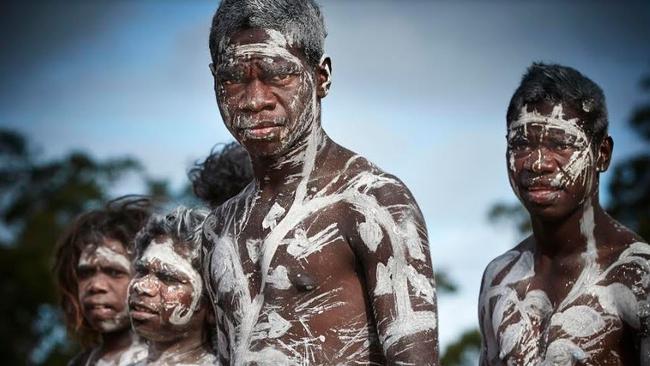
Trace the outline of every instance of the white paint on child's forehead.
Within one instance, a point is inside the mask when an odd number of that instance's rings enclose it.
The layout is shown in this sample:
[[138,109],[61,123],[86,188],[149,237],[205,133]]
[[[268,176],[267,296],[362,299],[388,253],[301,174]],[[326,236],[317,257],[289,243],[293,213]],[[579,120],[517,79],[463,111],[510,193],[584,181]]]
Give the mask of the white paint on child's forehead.
[[577,123],[581,120],[578,117],[569,119],[565,117],[562,104],[556,104],[553,108],[550,114],[544,114],[539,112],[535,109],[528,111],[528,106],[524,105],[520,111],[519,118],[511,123],[509,127],[508,139],[512,138],[516,134],[516,130],[520,127],[524,127],[525,130],[528,125],[542,125],[547,128],[553,128],[562,130],[566,133],[570,134],[588,141],[586,134],[582,127]]
[[109,264],[116,265],[122,268],[129,273],[131,272],[131,261],[126,255],[117,252],[105,245],[92,246],[88,245],[80,255],[78,266],[91,266],[95,264],[94,261],[104,260]]
[[262,29],[267,34],[268,39],[260,43],[242,44],[229,44],[225,51],[225,59],[258,57],[263,58],[281,58],[299,65],[301,65],[301,60],[290,52],[288,48],[290,45],[286,38],[281,32],[271,29]]
[[167,265],[174,270],[182,273],[187,276],[192,287],[192,301],[190,307],[190,311],[186,311],[182,305],[178,305],[170,318],[170,323],[179,325],[187,323],[198,306],[202,291],[202,282],[200,274],[194,269],[188,259],[183,257],[174,251],[173,242],[169,237],[162,242],[152,241],[143,254],[140,260],[145,263],[151,263],[157,260],[163,265]]

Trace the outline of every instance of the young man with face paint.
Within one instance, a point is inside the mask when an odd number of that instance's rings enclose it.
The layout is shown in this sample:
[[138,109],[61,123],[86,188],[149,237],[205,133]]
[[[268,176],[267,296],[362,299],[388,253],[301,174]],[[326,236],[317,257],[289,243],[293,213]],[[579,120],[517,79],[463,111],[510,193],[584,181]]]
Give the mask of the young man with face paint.
[[127,290],[133,271],[131,264],[133,239],[150,215],[149,201],[142,198],[125,197],[108,203],[105,208],[88,212],[79,216],[59,240],[56,251],[54,271],[61,296],[61,303],[69,333],[75,334],[87,349],[70,361],[69,365],[112,365],[121,366],[130,365],[145,358],[147,354],[147,348],[131,330],[127,310]]
[[218,362],[213,353],[209,334],[214,326],[211,306],[207,297],[204,293],[201,275],[201,240],[200,228],[208,212],[197,209],[192,210],[180,207],[165,216],[154,215],[136,237],[136,246],[137,254],[135,264],[136,273],[129,287],[129,313],[135,331],[149,342],[149,355],[142,365],[213,365]]
[[255,179],[244,191],[214,210],[204,225],[206,255],[205,278],[217,315],[218,349],[221,362],[232,365],[372,365],[395,364],[436,365],[438,355],[435,287],[425,226],[420,210],[408,189],[395,177],[385,173],[364,158],[338,145],[330,139],[321,127],[321,99],[327,95],[331,79],[331,60],[323,54],[325,31],[319,6],[310,0],[224,0],[213,19],[210,41],[217,102],[227,128],[250,154]]
[[479,304],[480,327],[483,338],[481,365],[650,365],[650,247],[638,236],[611,218],[599,204],[599,174],[608,169],[613,149],[613,140],[607,133],[607,114],[603,92],[597,85],[574,69],[558,65],[533,64],[524,76],[510,103],[507,115],[507,157],[510,182],[515,193],[529,212],[534,233],[512,250],[493,260],[485,270]]

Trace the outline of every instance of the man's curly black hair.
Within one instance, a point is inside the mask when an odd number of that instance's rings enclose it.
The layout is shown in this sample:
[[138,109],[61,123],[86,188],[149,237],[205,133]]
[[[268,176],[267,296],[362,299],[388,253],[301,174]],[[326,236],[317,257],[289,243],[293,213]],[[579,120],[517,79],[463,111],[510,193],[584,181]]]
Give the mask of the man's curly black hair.
[[191,181],[194,194],[211,208],[215,208],[240,192],[253,180],[253,171],[249,155],[243,147],[236,142],[232,142],[227,144],[218,144],[213,147],[209,156],[203,161],[195,164],[188,173],[189,180]]

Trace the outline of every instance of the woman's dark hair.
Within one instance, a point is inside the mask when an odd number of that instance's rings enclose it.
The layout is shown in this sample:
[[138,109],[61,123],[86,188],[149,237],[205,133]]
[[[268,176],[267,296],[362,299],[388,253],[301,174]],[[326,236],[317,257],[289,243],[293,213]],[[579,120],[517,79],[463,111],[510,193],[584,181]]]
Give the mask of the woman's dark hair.
[[108,202],[104,207],[81,214],[75,218],[71,225],[66,229],[56,243],[55,261],[53,269],[58,289],[60,293],[60,304],[63,311],[68,332],[75,335],[81,343],[88,346],[96,344],[99,340],[99,333],[90,327],[84,317],[78,297],[78,286],[77,267],[81,253],[86,246],[98,244],[107,239],[119,241],[125,248],[129,256],[133,257],[134,238],[151,214],[151,202],[147,197],[130,195],[121,197]]

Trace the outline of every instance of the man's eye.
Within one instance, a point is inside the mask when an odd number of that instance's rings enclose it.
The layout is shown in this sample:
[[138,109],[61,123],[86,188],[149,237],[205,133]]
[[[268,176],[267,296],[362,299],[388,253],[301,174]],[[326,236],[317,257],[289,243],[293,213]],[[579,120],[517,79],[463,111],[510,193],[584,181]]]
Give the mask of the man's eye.
[[508,144],[510,149],[514,151],[524,151],[529,148],[529,142],[521,139],[517,139],[512,141]]
[[80,279],[86,279],[90,277],[91,277],[94,272],[92,269],[80,269],[78,270],[77,271],[77,277]]
[[271,81],[275,83],[279,83],[287,81],[292,75],[292,74],[287,73],[283,73],[281,74],[277,74],[271,77]]
[[120,277],[124,275],[126,273],[120,270],[112,269],[106,269],[105,272],[107,274],[111,277],[116,278]]
[[158,276],[159,279],[166,283],[175,283],[179,282],[177,278],[169,274],[165,273],[159,273]]

